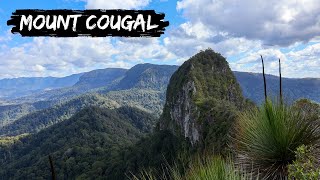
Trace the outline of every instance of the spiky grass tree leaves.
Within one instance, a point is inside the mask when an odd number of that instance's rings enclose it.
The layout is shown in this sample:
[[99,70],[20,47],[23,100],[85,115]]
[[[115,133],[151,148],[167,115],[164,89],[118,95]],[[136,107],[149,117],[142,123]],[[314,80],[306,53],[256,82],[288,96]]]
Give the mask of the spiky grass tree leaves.
[[317,129],[319,128],[319,123],[315,123],[315,116],[309,116],[290,106],[280,103],[275,103],[269,100],[268,100],[258,109],[254,109],[250,111],[244,112],[240,115],[237,123],[236,134],[236,138],[238,158],[238,162],[248,171],[265,179],[287,179],[287,165],[295,160],[295,155],[294,151],[301,145],[311,145],[319,143],[319,133]]
[[251,179],[247,175],[243,173],[233,165],[233,163],[229,158],[225,159],[220,156],[216,156],[212,157],[206,157],[205,161],[204,162],[199,159],[194,165],[192,165],[190,169],[186,175],[185,179],[190,180],[242,180]]
[[[236,168],[231,160],[232,159],[226,159],[220,156],[211,156],[201,157],[199,156],[192,160],[192,161],[186,172],[182,174],[178,171],[176,167],[172,167],[164,168],[165,173],[159,174],[155,173],[152,169],[148,169],[141,171],[139,175],[134,175],[128,179],[135,180],[151,180],[155,179],[160,180],[249,180],[254,179],[246,174],[240,171],[242,170]],[[169,173],[166,172],[169,171]]]

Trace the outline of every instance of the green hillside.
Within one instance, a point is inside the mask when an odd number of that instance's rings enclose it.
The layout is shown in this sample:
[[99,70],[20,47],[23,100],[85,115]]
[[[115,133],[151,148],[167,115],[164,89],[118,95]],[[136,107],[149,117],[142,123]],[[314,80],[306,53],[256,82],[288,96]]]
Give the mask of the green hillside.
[[57,123],[69,118],[76,113],[82,109],[89,106],[97,106],[99,107],[112,108],[120,106],[115,102],[105,97],[98,95],[92,94],[94,95],[86,95],[75,98],[67,102],[45,109],[28,114],[22,117],[10,124],[0,129],[0,134],[9,136],[18,135],[26,133],[35,133],[49,126]]
[[50,179],[51,174],[48,164],[48,155],[52,155],[58,179],[73,179],[77,178],[88,179],[97,179],[94,177],[103,177],[107,168],[111,158],[115,156],[125,147],[134,143],[146,133],[151,132],[155,123],[155,118],[149,114],[135,108],[125,107],[112,110],[103,108],[91,107],[82,110],[71,118],[38,133],[21,139],[12,146],[0,148],[1,162],[0,177],[3,179]]

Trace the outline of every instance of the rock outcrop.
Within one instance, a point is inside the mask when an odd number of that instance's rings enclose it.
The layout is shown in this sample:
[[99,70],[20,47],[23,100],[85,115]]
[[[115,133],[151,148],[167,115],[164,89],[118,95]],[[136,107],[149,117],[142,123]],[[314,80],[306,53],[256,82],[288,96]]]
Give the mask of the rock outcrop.
[[184,63],[173,75],[170,80],[167,90],[166,102],[163,113],[161,117],[159,127],[162,129],[170,130],[183,136],[189,139],[193,145],[200,141],[203,141],[209,133],[207,126],[214,125],[216,121],[222,122],[232,114],[231,111],[241,109],[244,105],[245,100],[242,95],[240,87],[227,62],[224,57],[210,49],[208,49],[197,54]]

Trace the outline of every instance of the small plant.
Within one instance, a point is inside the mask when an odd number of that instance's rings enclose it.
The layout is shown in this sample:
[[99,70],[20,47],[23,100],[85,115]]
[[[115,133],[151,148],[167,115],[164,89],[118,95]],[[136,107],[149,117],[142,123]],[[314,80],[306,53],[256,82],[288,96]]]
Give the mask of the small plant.
[[[154,172],[150,169],[148,170],[142,170],[139,175],[132,175],[132,177],[128,177],[132,180],[156,180],[161,178],[157,177]],[[167,178],[163,178],[163,179],[160,180],[167,180]]]
[[288,176],[287,166],[296,159],[294,151],[299,147],[303,145],[315,145],[319,139],[319,123],[314,122],[318,120],[313,116],[304,115],[297,109],[282,103],[274,103],[268,99],[261,107],[260,109],[254,109],[248,112],[242,113],[238,119],[236,137],[238,156],[240,164],[254,175],[260,174],[263,179],[286,179]]
[[155,179],[160,180],[245,180],[253,178],[246,175],[246,174],[236,168],[231,160],[225,160],[220,156],[215,156],[210,158],[206,157],[200,158],[200,156],[194,160],[190,166],[186,169],[184,173],[179,172],[178,168],[171,168],[171,167],[163,169],[163,173],[159,175],[159,174],[152,170],[144,170],[137,176],[133,175],[132,180],[151,180]]
[[185,179],[190,180],[240,180],[249,179],[247,176],[240,171],[236,169],[231,161],[232,160],[225,160],[221,157],[220,156],[216,156],[212,158],[210,158],[204,162],[199,162],[192,166],[187,174]]
[[318,158],[317,155],[319,156],[319,152],[317,152],[317,149],[313,147],[308,147],[304,145],[303,145],[299,147],[295,153],[296,153],[296,159],[293,163],[288,166],[289,177],[292,179],[311,180],[316,180],[320,179],[320,163]]

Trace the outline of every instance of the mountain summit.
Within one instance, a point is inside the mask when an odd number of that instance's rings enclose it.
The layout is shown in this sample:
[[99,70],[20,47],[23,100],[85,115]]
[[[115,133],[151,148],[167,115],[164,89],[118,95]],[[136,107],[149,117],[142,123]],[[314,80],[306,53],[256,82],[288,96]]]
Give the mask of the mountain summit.
[[173,75],[170,80],[167,90],[166,101],[163,113],[160,122],[160,129],[168,129],[176,133],[179,132],[185,137],[189,139],[192,144],[195,144],[200,141],[205,142],[209,135],[217,132],[214,126],[220,124],[225,125],[230,117],[234,117],[234,110],[240,110],[244,105],[245,99],[242,95],[241,89],[225,58],[219,54],[210,49],[208,49],[197,54],[184,63]]
[[135,88],[150,89],[154,89],[158,90],[166,88],[169,82],[171,75],[177,70],[178,66],[171,65],[156,65],[147,63],[145,64],[140,64],[136,65],[127,71],[123,79],[121,79],[117,86],[117,89],[126,89]]

